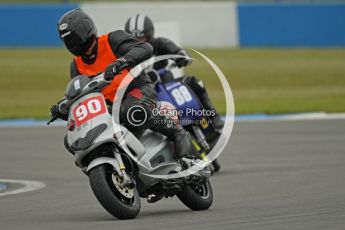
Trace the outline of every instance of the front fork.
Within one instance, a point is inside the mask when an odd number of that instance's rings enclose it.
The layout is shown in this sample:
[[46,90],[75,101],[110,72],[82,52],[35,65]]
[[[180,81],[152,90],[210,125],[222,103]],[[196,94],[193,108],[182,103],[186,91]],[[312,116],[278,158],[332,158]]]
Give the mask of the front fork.
[[192,141],[193,145],[198,152],[201,159],[208,163],[209,161],[207,157],[207,152],[209,151],[210,147],[207,141],[205,136],[199,127],[195,126],[192,126],[192,129],[197,141],[193,140]]
[[120,170],[119,176],[122,180],[121,185],[124,186],[134,187],[135,185],[135,183],[132,177],[128,175],[127,171],[126,173],[126,168],[124,164],[120,153],[117,147],[116,146],[113,150],[113,153],[116,160],[119,166]]

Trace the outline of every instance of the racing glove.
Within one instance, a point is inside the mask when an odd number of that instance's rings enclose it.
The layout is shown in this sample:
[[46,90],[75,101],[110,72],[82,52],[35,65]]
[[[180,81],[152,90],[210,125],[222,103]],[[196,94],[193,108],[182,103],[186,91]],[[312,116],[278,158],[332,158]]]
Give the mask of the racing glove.
[[50,114],[52,118],[53,117],[59,118],[66,121],[68,120],[68,115],[66,114],[62,114],[59,110],[59,106],[57,105],[53,105],[50,110]]
[[113,63],[109,65],[108,66],[105,71],[104,75],[104,79],[108,81],[114,80],[112,79],[118,74],[125,68],[129,66],[129,65],[126,59],[124,58],[119,58]]
[[180,50],[182,51],[179,51],[178,55],[184,56],[187,58],[176,58],[175,60],[176,64],[179,68],[182,67],[186,66],[192,63],[192,60],[185,50]]

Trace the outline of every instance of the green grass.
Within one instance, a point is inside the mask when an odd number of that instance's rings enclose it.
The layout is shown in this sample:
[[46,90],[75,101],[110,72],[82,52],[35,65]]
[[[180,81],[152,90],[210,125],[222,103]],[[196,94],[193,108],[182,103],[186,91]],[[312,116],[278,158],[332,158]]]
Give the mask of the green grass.
[[[320,111],[333,112],[345,112],[345,49],[225,49],[221,50],[200,50],[215,62],[222,70],[227,77],[234,94],[236,113],[286,113]],[[218,90],[221,85],[217,84],[212,71],[206,63],[195,63],[190,67],[189,72],[197,76],[202,76],[218,109],[223,113],[224,111],[224,103],[223,94]]]
[[65,50],[61,49],[0,49],[0,67],[1,71],[0,86],[0,118],[18,118],[22,117],[45,118],[49,117],[49,109],[51,105],[63,96],[65,86],[69,78],[69,65],[71,57]]
[[[315,111],[338,112],[345,112],[345,49],[203,49],[199,50],[213,60],[222,70],[227,77],[234,94],[236,113],[283,113]],[[0,118],[48,118],[50,106],[61,98],[69,78],[69,64],[72,58],[67,51],[61,48],[51,49],[0,49],[0,66],[1,70],[0,87]],[[219,81],[210,67],[203,61],[196,61],[187,69],[188,73],[203,79],[218,110],[224,114],[224,98]],[[190,52],[194,57],[201,60],[197,54]]]

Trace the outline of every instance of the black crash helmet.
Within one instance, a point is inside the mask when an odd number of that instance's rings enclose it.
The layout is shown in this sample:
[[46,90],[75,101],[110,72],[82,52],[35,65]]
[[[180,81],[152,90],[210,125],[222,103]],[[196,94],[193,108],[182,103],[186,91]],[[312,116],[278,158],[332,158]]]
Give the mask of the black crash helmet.
[[89,49],[93,42],[97,37],[97,30],[94,23],[90,17],[86,13],[80,9],[76,9],[69,11],[63,15],[60,19],[58,23],[58,29],[61,40],[63,41],[66,47],[70,52],[76,56],[82,56]]
[[152,21],[148,16],[140,14],[138,14],[129,18],[126,22],[125,27],[125,31],[130,34],[138,38],[144,38],[149,42],[151,42],[154,36],[154,26]]

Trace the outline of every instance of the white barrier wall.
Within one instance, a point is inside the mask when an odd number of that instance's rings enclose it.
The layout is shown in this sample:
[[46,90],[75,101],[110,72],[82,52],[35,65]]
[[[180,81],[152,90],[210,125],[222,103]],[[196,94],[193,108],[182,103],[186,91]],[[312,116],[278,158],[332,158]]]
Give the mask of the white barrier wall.
[[125,22],[131,16],[140,13],[146,14],[152,18],[155,23],[156,29],[156,36],[161,36],[169,38],[186,47],[230,47],[238,45],[237,11],[236,4],[231,2],[217,2],[212,1],[208,2],[164,2],[112,3],[83,3],[80,7],[93,18],[97,26],[99,33],[104,33],[118,29],[123,29]]

